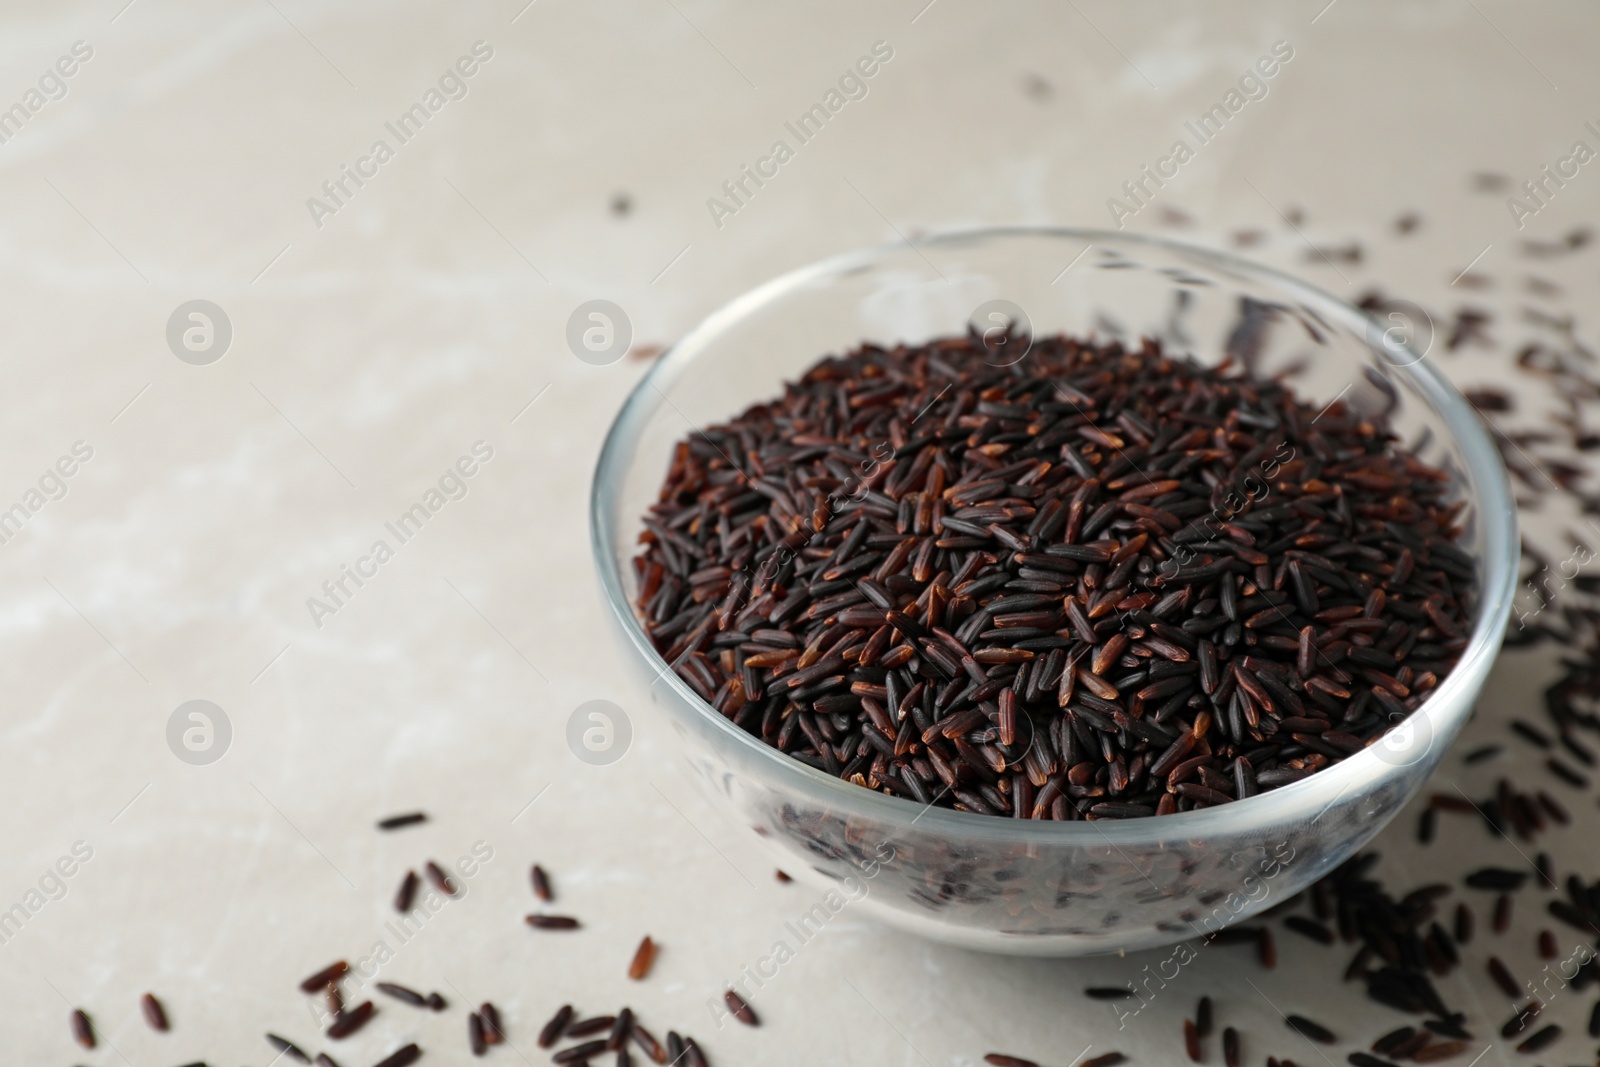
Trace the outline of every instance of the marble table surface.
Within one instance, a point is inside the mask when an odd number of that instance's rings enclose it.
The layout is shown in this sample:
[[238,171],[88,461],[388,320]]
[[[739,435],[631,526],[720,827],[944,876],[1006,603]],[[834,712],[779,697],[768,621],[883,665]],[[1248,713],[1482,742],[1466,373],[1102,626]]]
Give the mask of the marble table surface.
[[[1519,211],[1507,197],[1600,135],[1593,6],[1472,0],[1156,3],[906,0],[770,5],[693,0],[320,3],[290,0],[11,0],[0,16],[0,249],[5,373],[0,391],[0,743],[7,756],[0,780],[0,1058],[13,1063],[267,1064],[267,1029],[322,1049],[299,979],[341,955],[452,1002],[438,1015],[384,1000],[372,1025],[329,1052],[342,1064],[369,1064],[414,1039],[432,1063],[466,1062],[465,1007],[493,999],[514,1040],[490,1059],[544,1062],[532,1036],[560,1002],[598,1013],[629,1003],[651,1027],[696,1033],[715,1063],[975,1064],[996,1049],[1057,1065],[1116,1048],[1138,1063],[1175,1063],[1182,1019],[1203,991],[1246,1037],[1245,1062],[1324,1056],[1284,1028],[1276,1009],[1306,1011],[1351,1034],[1328,1063],[1401,1021],[1337,980],[1347,955],[1283,934],[1275,972],[1232,948],[1205,953],[1127,1026],[1081,987],[1131,981],[1151,959],[1013,960],[939,947],[842,915],[756,996],[762,1027],[717,1026],[706,1002],[819,894],[777,881],[761,844],[702,800],[604,615],[586,544],[588,483],[603,431],[647,361],[581,362],[565,340],[574,309],[598,298],[624,309],[637,348],[667,344],[753,283],[837,251],[949,227],[1010,223],[1114,225],[1227,247],[1259,230],[1250,253],[1352,300],[1376,286],[1449,317],[1468,304],[1493,309],[1492,341],[1433,356],[1457,382],[1516,391],[1507,425],[1545,424],[1562,402],[1511,379],[1530,273],[1561,287],[1537,301],[1557,315],[1594,297],[1595,253],[1531,258],[1525,241],[1557,239],[1596,217],[1600,176],[1587,166]],[[1401,887],[1489,862],[1520,863],[1512,846],[1454,825],[1423,851],[1408,812],[1379,839],[1383,873]],[[1487,951],[1532,974],[1534,918],[1441,983],[1473,1018],[1485,1065],[1529,1062],[1495,1034],[1510,1009],[1482,970]],[[1464,744],[1498,741],[1554,675],[1554,649],[1505,654]],[[1122,189],[1245,79],[1238,112],[1137,212]],[[575,760],[564,739],[573,709],[598,698],[625,709],[634,735],[624,758],[600,768]],[[413,929],[395,929],[390,902],[402,873],[431,859],[461,869],[466,892]],[[724,190],[836,86],[847,95],[829,123],[738,201]],[[523,927],[530,863],[544,864],[582,932],[539,936]],[[1540,846],[1580,867],[1600,825],[1593,795],[1557,785],[1579,818]],[[1549,1062],[1592,1059],[1585,995],[1547,1008],[1569,1031]],[[1529,507],[1526,531],[1559,556],[1577,511],[1559,498]],[[1448,757],[1439,777],[1474,791],[1538,756],[1523,745],[1486,768]],[[628,983],[623,968],[645,932],[663,945],[649,982]],[[93,1015],[100,1048],[78,1050],[67,1027],[73,1006]],[[152,990],[168,1005],[171,1033],[146,1028],[137,1002]],[[416,808],[428,823],[383,835],[374,820]],[[388,527],[420,501],[431,518],[399,537]],[[1275,48],[1290,53],[1269,79],[1250,74]]]

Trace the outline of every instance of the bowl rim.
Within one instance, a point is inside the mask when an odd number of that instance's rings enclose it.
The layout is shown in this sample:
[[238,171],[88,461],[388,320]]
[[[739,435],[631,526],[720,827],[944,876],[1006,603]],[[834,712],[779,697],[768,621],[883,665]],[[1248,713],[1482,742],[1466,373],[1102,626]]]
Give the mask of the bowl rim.
[[[1288,822],[1315,809],[1322,814],[1362,780],[1371,788],[1401,777],[1413,764],[1385,764],[1369,747],[1299,781],[1222,806],[1135,819],[1058,821],[1023,819],[943,808],[871,790],[813,768],[750,735],[712,708],[673,671],[645,634],[622,585],[623,562],[613,550],[612,486],[619,486],[640,424],[666,397],[666,386],[692,363],[702,343],[774,299],[819,280],[855,271],[911,250],[1019,237],[1150,247],[1244,274],[1312,304],[1339,326],[1383,329],[1372,315],[1285,271],[1199,244],[1125,231],[1034,225],[1003,225],[943,229],[914,240],[896,240],[843,252],[785,272],[742,293],[704,318],[657,359],[630,391],[606,433],[590,485],[590,540],[605,598],[633,645],[657,674],[652,687],[664,678],[686,705],[781,780],[825,804],[907,830],[920,822],[923,830],[955,838],[999,837],[1037,845],[1159,843]],[[1472,713],[1473,701],[1455,698],[1486,676],[1501,645],[1514,594],[1520,548],[1517,518],[1504,462],[1473,407],[1423,355],[1395,369],[1433,407],[1459,446],[1471,477],[1481,487],[1477,520],[1483,524],[1485,567],[1471,639],[1456,665],[1410,718],[1426,717],[1435,737],[1456,731]]]

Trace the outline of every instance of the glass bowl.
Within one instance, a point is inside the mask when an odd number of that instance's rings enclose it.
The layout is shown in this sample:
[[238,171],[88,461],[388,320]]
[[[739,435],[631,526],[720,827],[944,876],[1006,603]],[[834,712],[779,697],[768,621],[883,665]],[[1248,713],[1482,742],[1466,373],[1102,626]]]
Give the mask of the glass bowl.
[[[1471,712],[1500,645],[1514,589],[1519,540],[1503,462],[1471,407],[1426,358],[1426,324],[1397,317],[1382,323],[1293,277],[1211,250],[1123,233],[1039,228],[1009,228],[955,233],[852,252],[787,274],[732,301],[674,345],[633,389],[604,442],[592,488],[592,544],[604,594],[699,780],[715,801],[767,841],[785,869],[831,891],[809,921],[821,923],[845,907],[913,933],[966,947],[1007,953],[1064,956],[1142,949],[1204,935],[1288,898],[1337,866],[1377,833],[1421,787]],[[633,557],[646,508],[655,500],[676,441],[771,397],[820,357],[869,341],[917,343],[1009,321],[1019,342],[1025,316],[1034,334],[1163,339],[1168,351],[1214,365],[1228,353],[1263,375],[1286,375],[1306,400],[1323,405],[1340,398],[1362,411],[1387,413],[1403,441],[1450,475],[1477,573],[1470,644],[1456,667],[1412,716],[1368,749],[1296,783],[1217,807],[1141,819],[1061,822],[1014,819],[918,805],[831,777],[775,750],[718,714],[666,665],[635,618]]]

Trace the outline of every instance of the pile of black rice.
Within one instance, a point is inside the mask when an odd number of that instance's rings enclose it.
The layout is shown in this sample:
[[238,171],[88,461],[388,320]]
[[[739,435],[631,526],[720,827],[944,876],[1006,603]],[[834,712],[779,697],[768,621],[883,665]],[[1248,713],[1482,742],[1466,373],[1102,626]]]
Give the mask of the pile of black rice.
[[820,361],[776,398],[679,442],[635,560],[639,616],[657,648],[689,687],[737,725],[798,760],[871,789],[925,803],[1021,818],[1068,820],[1148,816],[1223,804],[1300,780],[1368,746],[1413,712],[1454,665],[1469,639],[1475,566],[1458,541],[1460,508],[1445,474],[1406,450],[1383,419],[1340,399],[1319,408],[1300,400],[1286,381],[1167,355],[1157,342],[1098,344],[1062,336],[1037,339],[1024,359],[999,367],[975,334],[909,347],[867,346]]

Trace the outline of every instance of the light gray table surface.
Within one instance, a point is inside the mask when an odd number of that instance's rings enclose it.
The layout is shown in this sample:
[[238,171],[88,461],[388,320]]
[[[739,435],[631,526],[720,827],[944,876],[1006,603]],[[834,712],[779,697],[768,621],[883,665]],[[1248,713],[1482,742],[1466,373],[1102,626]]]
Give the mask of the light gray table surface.
[[[1111,225],[1110,200],[1281,40],[1294,56],[1127,226],[1227,247],[1241,228],[1264,232],[1253,254],[1351,299],[1376,286],[1448,316],[1469,303],[1494,309],[1493,344],[1433,355],[1456,381],[1519,390],[1507,426],[1547,426],[1560,401],[1511,379],[1524,304],[1583,313],[1595,295],[1595,252],[1535,260],[1522,247],[1595,219],[1600,167],[1585,166],[1519,229],[1506,196],[1474,187],[1474,171],[1531,180],[1600,127],[1593,7],[1472,0],[1173,4],[934,0],[776,5],[674,0],[355,4],[276,0],[13,0],[0,13],[0,110],[1,215],[0,509],[22,502],[28,521],[0,547],[1,909],[23,907],[0,946],[0,1062],[152,1065],[268,1063],[267,1029],[322,1047],[297,981],[333,958],[391,953],[382,977],[444,993],[452,1010],[433,1016],[385,1000],[373,1025],[332,1052],[342,1064],[369,1064],[410,1039],[435,1063],[467,1063],[463,1008],[489,998],[499,1005],[516,1044],[490,1060],[544,1062],[533,1032],[563,1000],[598,1013],[630,1002],[649,1026],[697,1033],[716,1063],[974,1064],[994,1049],[1065,1065],[1091,1045],[1147,1064],[1177,1061],[1181,1020],[1204,991],[1245,1035],[1248,1064],[1271,1054],[1322,1063],[1276,1013],[1300,1010],[1352,1035],[1329,1062],[1400,1021],[1336,979],[1348,956],[1280,932],[1280,967],[1262,972],[1244,950],[1211,947],[1125,1028],[1081,987],[1130,981],[1155,957],[1029,962],[927,945],[844,914],[758,994],[761,1029],[714,1025],[705,1002],[816,899],[815,890],[778,884],[760,844],[699,797],[603,613],[586,543],[588,481],[604,428],[646,363],[586,366],[564,341],[573,308],[600,297],[624,307],[639,344],[666,344],[753,283],[834,252],[943,228],[1000,223]],[[707,205],[879,41],[892,55],[828,124],[732,214]],[[477,443],[493,457],[367,582],[319,618],[306,606]],[[1407,813],[1379,839],[1384,873],[1399,888],[1517,855],[1457,822],[1422,851]],[[1493,1035],[1510,1010],[1482,970],[1488,951],[1535,973],[1531,919],[1441,984],[1473,1020],[1486,1065],[1529,1062]],[[400,873],[432,857],[449,864],[477,849],[493,856],[414,937],[385,926]],[[1536,705],[1554,650],[1504,656],[1468,740],[1506,740],[1503,718]],[[594,698],[627,710],[635,738],[621,762],[592,769],[563,742],[569,713]],[[222,759],[192,766],[169,746],[168,722],[191,699],[221,707],[232,732]],[[225,354],[204,366],[175,356],[167,322],[191,299],[212,301],[232,328]],[[522,926],[530,862],[548,867],[581,933],[538,936]],[[1573,870],[1595,860],[1595,797],[1557,785],[1579,821],[1541,842]],[[1542,1063],[1591,1061],[1587,993],[1549,1006],[1570,1034]],[[1561,556],[1577,511],[1556,499],[1523,516],[1530,536]],[[1498,765],[1464,770],[1453,754],[1440,776],[1479,793],[1508,767],[1538,764],[1524,745]],[[664,946],[650,981],[630,984],[622,970],[645,932]],[[70,1043],[68,1008],[88,1009],[104,1040],[91,1054]],[[151,989],[169,1006],[171,1034],[146,1029],[136,999]],[[403,140],[387,128],[464,68]],[[428,824],[385,836],[375,818],[419,807]],[[75,847],[91,856],[58,881],[47,873]],[[1530,272],[1563,286],[1559,296],[1528,297]],[[1315,253],[1356,242],[1360,263]],[[1404,239],[1392,227],[1409,210],[1423,221]]]

